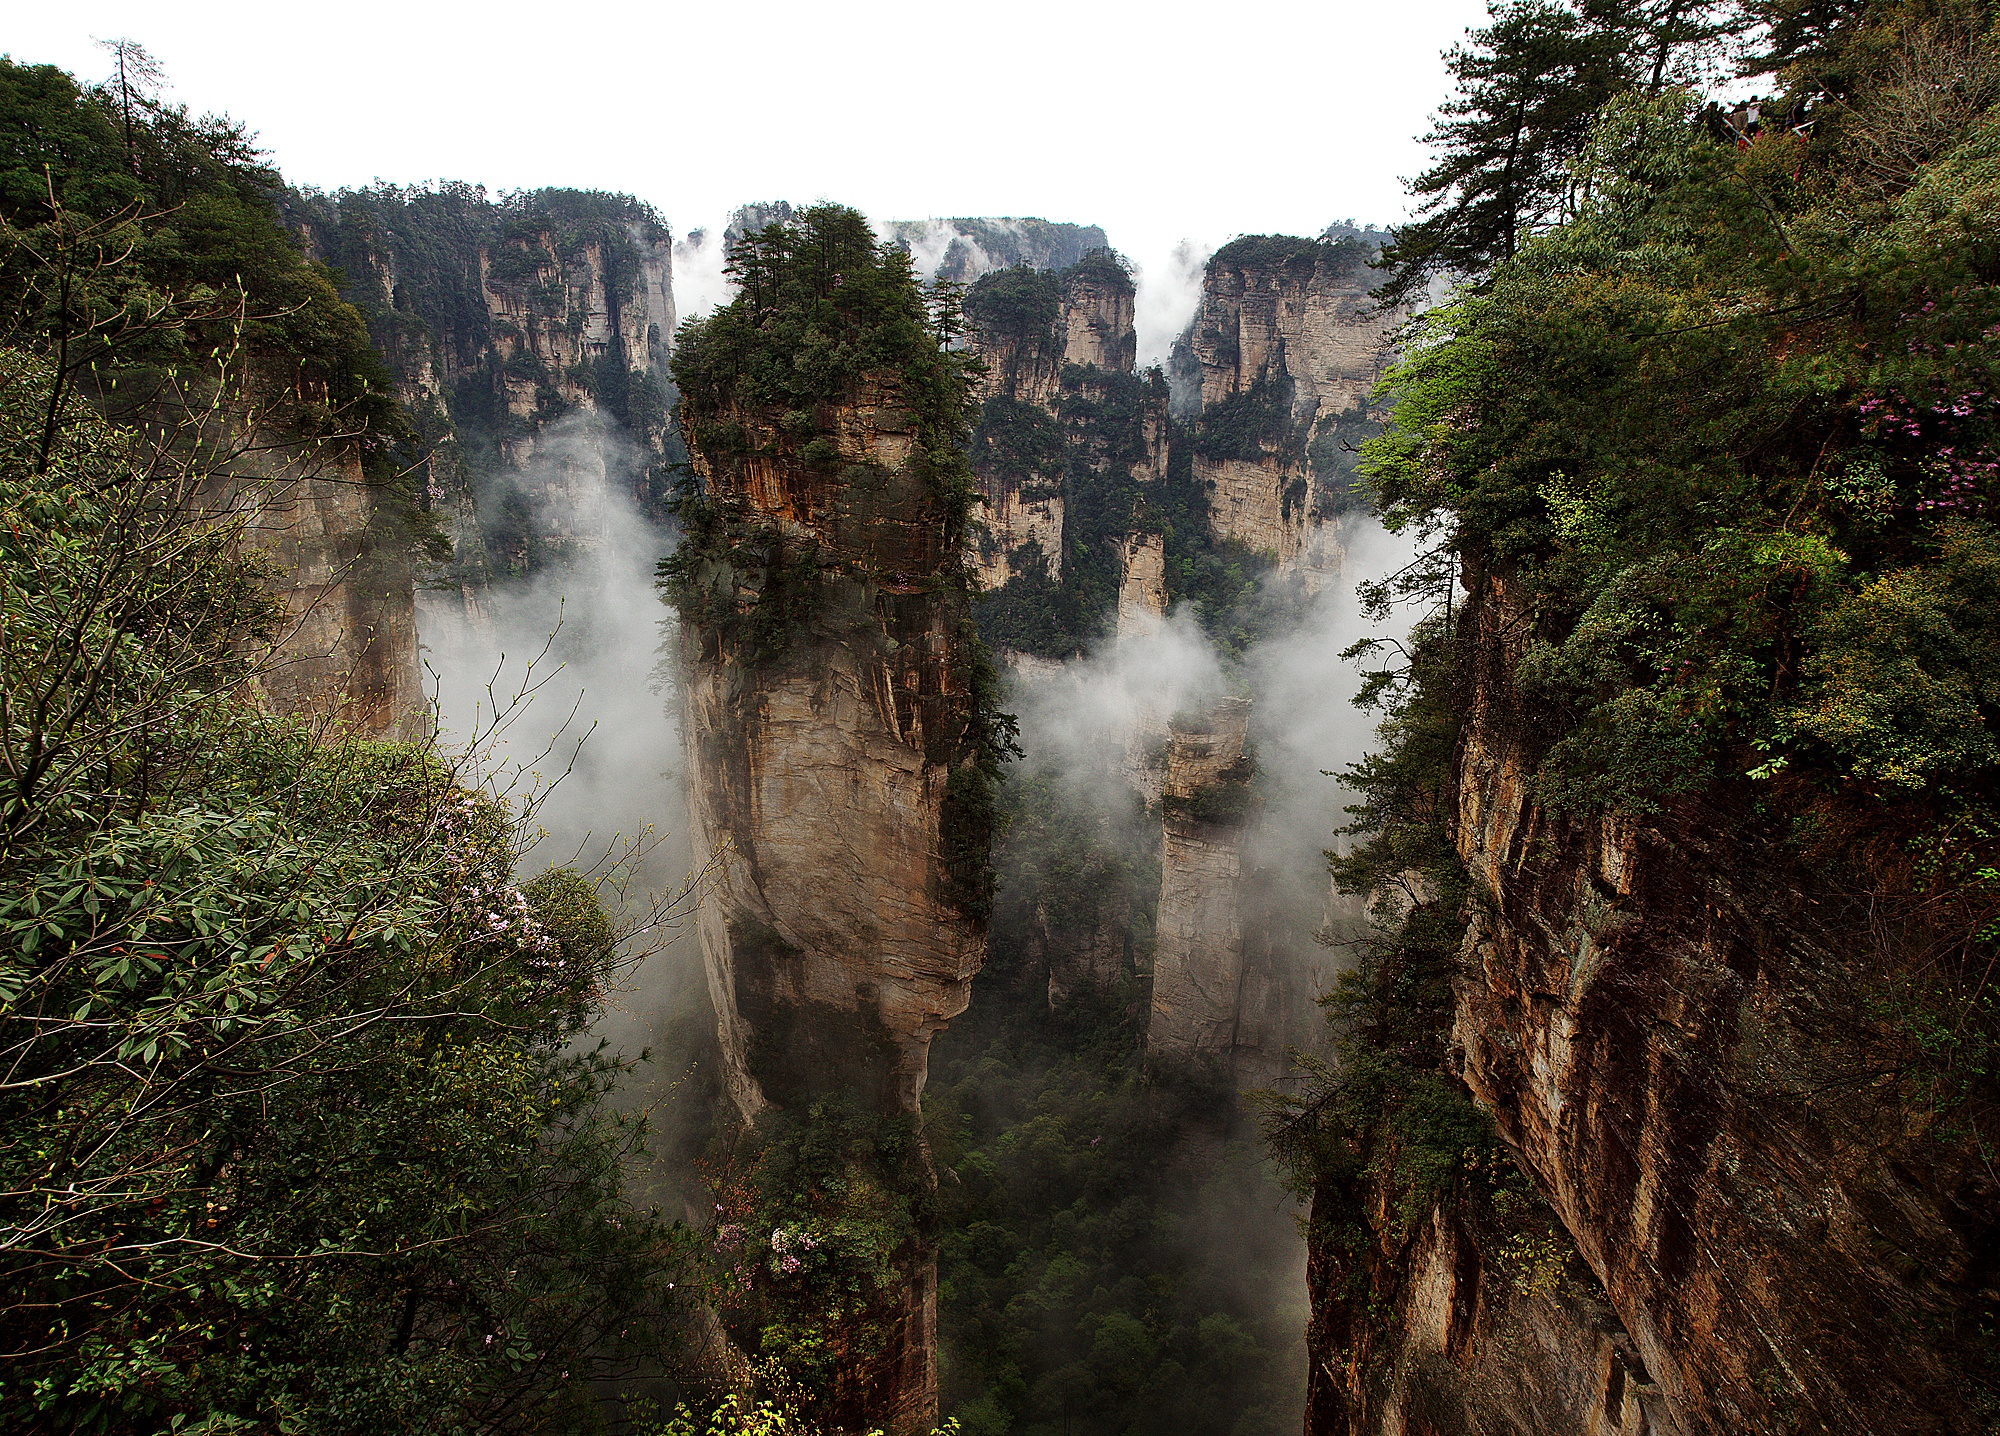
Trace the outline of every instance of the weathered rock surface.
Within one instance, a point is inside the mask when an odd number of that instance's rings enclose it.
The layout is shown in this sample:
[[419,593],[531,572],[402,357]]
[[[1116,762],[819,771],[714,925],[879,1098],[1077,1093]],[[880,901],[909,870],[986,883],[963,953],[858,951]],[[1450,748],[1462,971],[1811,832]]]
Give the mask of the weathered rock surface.
[[287,613],[275,664],[258,682],[264,701],[277,711],[333,718],[348,729],[372,737],[415,737],[423,730],[425,720],[416,628],[414,571],[406,545],[398,540],[392,515],[384,509],[398,500],[367,481],[357,454],[333,451],[276,473],[247,490],[245,541],[268,557]]
[[[1993,1232],[1974,1215],[1994,1208],[1991,1172],[1942,1170],[1925,1152],[1923,1123],[1897,1105],[1862,998],[1866,980],[1865,915],[1767,850],[1753,815],[1708,798],[1651,821],[1565,822],[1538,805],[1514,714],[1489,690],[1473,711],[1459,772],[1458,844],[1482,897],[1467,937],[1454,1036],[1465,1082],[1536,1179],[1603,1287],[1662,1392],[1661,1429],[1690,1432],[1803,1430],[1937,1432],[1975,1429],[1947,1357],[1915,1333],[1947,1331],[2000,1265]],[[1508,625],[1506,585],[1477,577],[1472,618],[1506,673],[1526,625]]]
[[[773,416],[737,414],[754,452],[720,457],[690,445],[695,467],[711,497],[745,503],[750,525],[773,525],[788,553],[813,565],[814,612],[782,638],[782,651],[751,648],[741,633],[684,621],[687,769],[696,850],[716,854],[700,910],[702,945],[722,1030],[730,1093],[747,1118],[767,1103],[798,1104],[827,1083],[863,1081],[886,1111],[915,1111],[932,1035],[966,1006],[970,980],[983,958],[983,928],[950,898],[940,844],[947,781],[963,754],[970,705],[959,611],[930,582],[953,557],[943,550],[941,524],[911,459],[916,439],[890,385],[878,382],[835,413],[832,432],[844,464],[868,466],[872,487],[831,478],[794,457]],[[734,586],[737,575],[720,570],[713,582]]]
[[[1032,542],[1048,577],[1060,578],[1064,560],[1065,486],[1084,472],[1102,474],[1119,465],[1144,485],[1164,478],[1168,461],[1169,426],[1164,393],[1136,392],[1133,371],[1136,360],[1135,291],[1131,278],[1107,251],[1033,282],[1047,287],[1047,323],[1013,306],[983,321],[977,303],[968,306],[971,348],[988,364],[982,392],[982,421],[974,451],[986,530],[976,548],[976,569],[982,586],[992,590],[1005,584],[1029,558],[1016,552]],[[1107,422],[1105,416],[1129,403],[1132,411],[1124,423]]]
[[[645,207],[622,197],[550,190],[493,204],[471,187],[448,185],[437,191],[373,189],[324,196],[290,193],[283,215],[309,256],[338,265],[424,441],[423,490],[455,546],[454,575],[470,582],[535,568],[545,553],[591,545],[600,529],[578,496],[601,493],[608,472],[643,509],[656,509],[666,492],[671,390],[665,371],[677,316],[671,281],[671,235]],[[551,451],[549,431],[572,416],[602,416],[617,431],[560,432]]]
[[[1987,1429],[1961,1372],[2000,1291],[1999,1184],[1976,1150],[1934,1140],[1929,1114],[1899,1091],[1900,1051],[1871,1001],[1897,919],[1787,856],[1746,798],[1714,787],[1644,821],[1614,816],[1580,822],[1539,804],[1529,725],[1512,696],[1512,676],[1532,627],[1503,579],[1469,567],[1465,616],[1479,673],[1457,763],[1455,837],[1476,891],[1455,985],[1449,1062],[1545,1199],[1572,1262],[1564,1301],[1528,1310],[1493,1293],[1493,1239],[1443,1210],[1411,1246],[1369,1257],[1400,1336],[1375,1341],[1377,1364],[1364,1374],[1350,1277],[1326,1256],[1316,1277],[1314,1434],[1420,1430],[1639,1431],[1695,1436],[1748,1432],[1961,1433]],[[1511,1349],[1541,1395],[1524,1407],[1519,1382],[1497,1381]]]
[[1210,485],[1214,532],[1284,562],[1311,568],[1338,563],[1339,554],[1314,538],[1338,502],[1322,452],[1340,415],[1359,413],[1384,367],[1388,332],[1397,317],[1383,314],[1367,294],[1373,282],[1363,248],[1264,236],[1227,245],[1208,263],[1202,300],[1188,335],[1189,378],[1198,375],[1199,401],[1194,463],[1196,477]]
[[1241,909],[1242,849],[1249,810],[1244,753],[1251,704],[1245,699],[1223,699],[1198,729],[1178,723],[1170,730],[1162,799],[1164,834],[1147,1050],[1175,1056],[1230,1062],[1239,1039],[1238,1021],[1244,974],[1244,933]]
[[[713,854],[700,899],[697,930],[718,1021],[727,1091],[746,1122],[769,1104],[805,1111],[818,1096],[858,1099],[892,1115],[917,1113],[932,1037],[965,1006],[984,953],[984,924],[952,886],[950,780],[971,756],[970,633],[941,501],[932,494],[895,380],[880,375],[822,413],[817,444],[833,441],[839,462],[806,462],[779,415],[733,408],[722,416],[734,440],[710,451],[689,432],[691,458],[708,498],[727,519],[729,540],[703,559],[700,611],[682,611],[685,766],[694,851]],[[937,1416],[935,1252],[923,1246],[898,1258],[905,1280],[884,1351],[840,1380],[857,1410],[895,1436],[928,1432]],[[764,562],[743,567],[752,545]]]
[[[1309,1330],[1308,1431],[1406,1433],[1485,1432],[1524,1436],[1643,1436],[1663,1430],[1661,1398],[1624,1328],[1573,1249],[1557,1237],[1539,1270],[1509,1256],[1504,1236],[1495,1226],[1455,1202],[1437,1205],[1391,1252],[1356,1252],[1315,1242],[1307,1274],[1315,1312]],[[1393,1229],[1395,1216],[1379,1205],[1372,1217],[1382,1229]],[[1370,1321],[1371,1308],[1394,1311],[1393,1321]],[[1371,1301],[1342,1300],[1358,1286]]]
[[1165,577],[1164,539],[1160,535],[1140,533],[1130,536],[1123,542],[1121,554],[1122,577],[1118,600],[1117,631],[1121,636],[1145,632],[1163,621],[1169,605]]

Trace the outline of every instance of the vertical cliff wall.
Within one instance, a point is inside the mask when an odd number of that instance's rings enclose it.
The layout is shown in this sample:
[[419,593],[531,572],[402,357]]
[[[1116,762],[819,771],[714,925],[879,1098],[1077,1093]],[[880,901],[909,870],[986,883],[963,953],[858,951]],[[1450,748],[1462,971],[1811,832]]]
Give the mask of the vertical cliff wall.
[[[906,263],[878,251],[861,216],[831,207],[804,212],[779,238],[747,250],[745,292],[696,330],[676,360],[683,429],[699,489],[682,503],[685,539],[672,561],[672,591],[681,613],[686,769],[695,850],[714,854],[702,891],[698,929],[719,1025],[728,1091],[747,1126],[775,1108],[810,1124],[848,1103],[895,1121],[917,1113],[932,1036],[965,1007],[982,955],[992,885],[987,860],[995,763],[990,677],[969,619],[964,547],[974,490],[965,455],[966,365],[942,349]],[[898,1284],[857,1314],[850,1293],[826,1293],[829,1349],[848,1352],[824,1399],[841,1429],[926,1433],[935,1419],[935,1253],[920,1225],[893,1257]],[[805,372],[791,362],[805,332],[847,340],[847,353],[897,351],[902,362],[844,372]],[[867,1181],[898,1190],[929,1174],[920,1144],[857,1158]]]
[[1231,1063],[1238,1040],[1238,1016],[1244,978],[1244,932],[1242,908],[1242,845],[1255,809],[1251,781],[1255,766],[1244,752],[1251,705],[1246,699],[1223,699],[1201,722],[1179,717],[1170,725],[1161,803],[1164,829],[1151,1010],[1147,1032],[1148,1051]]
[[1554,812],[1541,801],[1539,728],[1516,682],[1534,627],[1511,583],[1472,564],[1457,639],[1465,716],[1446,795],[1450,832],[1470,885],[1443,910],[1421,889],[1420,922],[1463,922],[1463,938],[1433,967],[1394,965],[1394,1002],[1437,1004],[1411,1035],[1380,1031],[1362,1054],[1415,1053],[1493,1119],[1495,1180],[1477,1171],[1412,1207],[1405,1150],[1482,1142],[1438,1086],[1427,1110],[1403,1106],[1366,1168],[1321,1185],[1315,1215],[1312,1434],[1494,1428],[1555,1433],[1968,1432],[1989,1419],[1966,1372],[1984,1364],[2000,1263],[1991,1213],[2000,1190],[1973,1134],[1940,1131],[1926,1091],[1904,1077],[1915,1057],[1884,986],[1921,914],[1885,903],[1836,861],[1807,862],[1742,784],[1714,783],[1646,818]]
[[[1894,1081],[1896,1036],[1867,1005],[1871,979],[1865,899],[1793,860],[1747,806],[1716,790],[1645,821],[1562,819],[1537,802],[1530,734],[1509,691],[1495,682],[1478,689],[1458,769],[1457,841],[1478,897],[1463,953],[1452,1041],[1464,1082],[1513,1145],[1619,1314],[1661,1395],[1663,1429],[1694,1432],[1795,1429],[1920,1432],[1974,1429],[1954,1372],[1969,1321],[2000,1260],[1988,1218],[1995,1184],[1974,1151],[1951,1161]],[[1504,580],[1475,572],[1469,616],[1487,672],[1511,682],[1526,631]]]
[[263,462],[287,454],[285,447],[249,456],[264,474],[230,505],[246,513],[245,541],[269,558],[273,587],[285,605],[281,644],[272,666],[258,681],[264,701],[279,711],[329,717],[369,737],[415,738],[424,732],[426,720],[416,626],[414,541],[407,529],[407,495],[369,480],[358,454],[348,449],[296,456],[291,464]]
[[1135,286],[1123,263],[1109,251],[1096,251],[1059,273],[1019,267],[987,275],[971,288],[965,303],[970,349],[987,365],[972,455],[981,493],[984,526],[977,540],[976,566],[983,587],[993,592],[981,621],[999,646],[1045,659],[1079,652],[1115,624],[1123,602],[1154,601],[1165,612],[1164,559],[1146,548],[1162,531],[1153,500],[1167,476],[1172,435],[1165,382],[1156,371],[1136,375]]
[[1192,436],[1195,476],[1209,487],[1215,533],[1288,563],[1337,568],[1337,557],[1323,553],[1327,523],[1348,507],[1346,449],[1368,425],[1365,402],[1384,365],[1387,334],[1396,321],[1367,296],[1376,276],[1366,267],[1373,245],[1355,237],[1316,241],[1277,236],[1253,236],[1231,242],[1211,257],[1205,273],[1201,304],[1189,331],[1183,363],[1199,380],[1199,405]]
[[715,852],[717,865],[702,906],[702,931],[736,1104],[749,1117],[768,1103],[799,1105],[827,1085],[868,1085],[870,1100],[892,1111],[915,1111],[930,1037],[964,1006],[982,951],[982,926],[954,894],[944,829],[948,785],[965,755],[971,701],[961,604],[938,581],[957,562],[916,460],[916,438],[893,378],[875,374],[825,417],[846,480],[810,468],[789,446],[776,416],[734,410],[721,422],[739,425],[748,451],[730,456],[691,433],[690,455],[709,502],[730,507],[729,538],[759,544],[764,562],[747,570],[731,552],[708,560],[706,606],[684,615],[687,765],[697,851]]
[[641,463],[609,466],[632,475],[633,497],[643,511],[660,516],[669,490],[668,467],[681,452],[668,420],[672,397],[666,366],[676,319],[671,277],[671,235],[655,213],[627,196],[547,189],[489,202],[482,189],[450,183],[434,188],[289,193],[284,217],[310,256],[332,263],[345,280],[345,295],[361,309],[419,430],[424,495],[454,543],[454,576],[465,582],[531,572],[591,537],[593,527],[577,500],[602,489],[607,464],[568,443],[558,464],[536,463],[551,427],[575,415],[600,415],[641,454]]
[[[966,298],[970,348],[987,367],[973,451],[986,524],[977,546],[977,570],[983,587],[1000,588],[1033,556],[1035,570],[1059,581],[1065,560],[1065,514],[1082,500],[1091,540],[1097,541],[1106,526],[1093,492],[1114,477],[1142,484],[1156,482],[1166,471],[1168,433],[1164,400],[1141,392],[1133,371],[1136,356],[1135,291],[1130,275],[1110,251],[1096,251],[1061,271],[1017,267],[986,277]],[[1117,519],[1130,525],[1129,498]]]

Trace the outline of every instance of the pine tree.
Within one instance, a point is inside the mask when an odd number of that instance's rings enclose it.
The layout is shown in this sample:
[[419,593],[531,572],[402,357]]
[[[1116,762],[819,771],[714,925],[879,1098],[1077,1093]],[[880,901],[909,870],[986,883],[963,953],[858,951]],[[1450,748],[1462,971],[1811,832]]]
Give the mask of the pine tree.
[[1736,9],[1725,0],[1657,0],[1640,6],[1593,0],[1574,6],[1543,0],[1496,0],[1489,10],[1490,22],[1445,56],[1456,86],[1425,139],[1442,157],[1408,186],[1420,202],[1417,221],[1400,229],[1377,263],[1391,272],[1378,294],[1392,303],[1417,297],[1436,275],[1477,276],[1512,257],[1529,234],[1560,217],[1573,198],[1569,163],[1581,150],[1596,111],[1615,94],[1643,85],[1650,90],[1697,78]]

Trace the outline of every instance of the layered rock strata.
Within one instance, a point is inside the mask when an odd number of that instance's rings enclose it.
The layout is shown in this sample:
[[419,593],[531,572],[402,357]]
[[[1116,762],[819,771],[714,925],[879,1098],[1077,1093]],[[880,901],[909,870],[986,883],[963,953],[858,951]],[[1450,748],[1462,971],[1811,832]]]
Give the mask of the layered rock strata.
[[1199,399],[1193,439],[1195,476],[1209,487],[1214,532],[1284,562],[1314,569],[1339,562],[1320,540],[1317,532],[1345,506],[1339,464],[1341,427],[1365,422],[1365,404],[1386,362],[1388,333],[1400,316],[1383,313],[1370,297],[1369,246],[1351,239],[1322,242],[1257,235],[1231,243],[1211,258],[1205,274],[1201,304],[1188,333],[1185,364],[1198,379]]
[[[1436,1205],[1391,1251],[1317,1243],[1312,1246],[1307,1282],[1316,1299],[1308,1336],[1307,1430],[1311,1433],[1473,1431],[1601,1436],[1649,1436],[1666,1430],[1661,1395],[1619,1318],[1566,1238],[1500,1223],[1462,1200]],[[1379,1230],[1399,1225],[1384,1190],[1375,1190],[1369,1220]],[[1394,1311],[1394,1321],[1371,1320],[1366,1304],[1339,1298],[1358,1289],[1369,1293],[1375,1312]]]
[[964,753],[970,701],[960,606],[935,581],[953,559],[912,456],[916,441],[892,383],[881,379],[834,412],[831,430],[843,467],[865,471],[866,482],[832,478],[795,457],[775,415],[735,414],[751,451],[724,456],[690,444],[693,464],[713,502],[741,505],[737,522],[785,556],[755,575],[718,565],[711,580],[750,610],[785,604],[790,631],[778,635],[743,624],[684,623],[687,770],[697,849],[716,855],[701,910],[701,930],[723,1034],[731,1095],[747,1118],[769,1103],[797,1105],[827,1081],[866,1076],[885,1111],[915,1111],[931,1036],[966,1006],[970,980],[983,958],[983,928],[952,899],[943,855],[946,788]]
[[[1991,1223],[2000,1188],[1975,1145],[1937,1140],[1930,1114],[1897,1083],[1908,1050],[1874,997],[1900,942],[1899,919],[1824,871],[1804,868],[1743,798],[1718,785],[1647,819],[1553,813],[1539,802],[1533,725],[1514,696],[1513,677],[1534,628],[1504,578],[1469,565],[1462,631],[1476,681],[1456,764],[1453,828],[1475,892],[1453,991],[1448,1066],[1492,1121],[1546,1208],[1562,1277],[1525,1304],[1503,1280],[1513,1239],[1441,1206],[1416,1242],[1383,1243],[1394,1222],[1376,1221],[1377,1244],[1357,1258],[1322,1247],[1316,1258],[1312,1436],[1432,1429],[1721,1436],[1741,1432],[1958,1433],[1984,1429],[1961,1371],[2000,1298],[2000,1253]],[[1364,1307],[1391,1316],[1370,1328]]]
[[[1719,793],[1646,822],[1612,816],[1586,825],[1551,813],[1538,804],[1524,725],[1501,689],[1478,693],[1458,767],[1457,843],[1481,898],[1466,938],[1453,1041],[1464,1082],[1514,1147],[1614,1306],[1661,1394],[1660,1430],[1695,1433],[1793,1429],[1938,1432],[1972,1429],[1948,1355],[1929,1334],[1954,1330],[2000,1271],[1992,1230],[1967,1221],[1996,1196],[1990,1173],[1947,1166],[1881,1076],[1893,1058],[1866,1004],[1870,950],[1853,939],[1867,908],[1796,869]],[[1496,673],[1512,674],[1526,632],[1504,581],[1474,572],[1469,618]]]
[[[667,420],[672,397],[666,367],[676,320],[670,234],[652,211],[628,197],[550,190],[493,203],[472,186],[446,185],[434,190],[376,189],[286,196],[285,219],[310,257],[334,264],[347,281],[344,295],[360,308],[423,441],[423,495],[454,541],[458,576],[472,582],[535,569],[547,557],[594,542],[597,528],[579,509],[577,494],[601,492],[607,477],[644,510],[657,510],[667,492],[667,465],[679,454]],[[606,422],[562,431],[552,454],[547,437],[554,426],[577,417]]]
[[348,730],[376,738],[412,738],[426,730],[416,623],[415,571],[394,510],[402,498],[368,482],[358,455],[347,451],[319,456],[301,473],[285,469],[245,486],[233,505],[245,513],[245,541],[269,559],[273,586],[285,609],[276,661],[258,681],[263,700],[277,711],[329,718]]
[[1152,392],[1132,373],[1136,359],[1135,290],[1129,274],[1109,251],[1098,251],[1057,274],[1021,268],[996,276],[968,299],[969,344],[986,365],[974,454],[986,528],[977,546],[977,573],[984,588],[1000,588],[1032,560],[1052,580],[1063,574],[1067,493],[1089,479],[1120,470],[1143,486],[1166,476],[1169,429],[1164,392]]

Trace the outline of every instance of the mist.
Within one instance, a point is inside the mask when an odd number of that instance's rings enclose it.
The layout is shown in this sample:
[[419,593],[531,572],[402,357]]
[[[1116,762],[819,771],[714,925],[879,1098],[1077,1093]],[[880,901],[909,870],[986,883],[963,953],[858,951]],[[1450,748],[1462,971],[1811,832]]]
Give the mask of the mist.
[[530,815],[534,838],[516,866],[521,880],[562,864],[599,878],[599,896],[615,921],[634,929],[624,942],[629,967],[585,1041],[603,1041],[628,1059],[652,1052],[620,1095],[627,1105],[651,1107],[660,1161],[634,1177],[650,1198],[684,1205],[691,1191],[673,1156],[705,1117],[700,1098],[712,1035],[706,988],[692,925],[658,909],[687,887],[695,864],[687,843],[677,697],[665,651],[676,620],[654,586],[654,566],[672,549],[673,535],[645,518],[630,496],[643,459],[614,424],[593,413],[573,413],[541,432],[521,469],[495,484],[518,491],[530,503],[535,533],[560,536],[541,571],[474,590],[421,590],[417,614],[426,675],[445,747],[466,750],[474,778]]
[[1190,239],[1182,239],[1164,256],[1151,262],[1135,262],[1137,367],[1141,370],[1154,365],[1165,366],[1175,341],[1190,328],[1199,307],[1206,264],[1215,247]]
[[680,321],[705,316],[732,298],[735,286],[725,272],[728,220],[690,229],[672,245],[672,288]]

